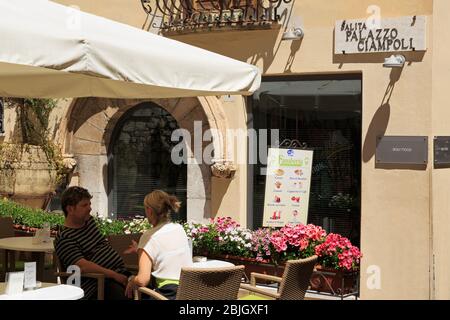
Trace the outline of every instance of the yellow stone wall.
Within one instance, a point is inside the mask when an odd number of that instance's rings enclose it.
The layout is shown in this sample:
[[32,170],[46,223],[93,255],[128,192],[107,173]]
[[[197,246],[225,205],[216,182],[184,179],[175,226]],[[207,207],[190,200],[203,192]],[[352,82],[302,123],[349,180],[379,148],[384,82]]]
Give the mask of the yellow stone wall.
[[[448,170],[432,170],[432,136],[437,135],[450,135],[447,126],[449,111],[446,94],[449,74],[447,56],[450,39],[447,14],[450,8],[448,0],[298,0],[291,16],[302,18],[305,36],[301,42],[281,41],[282,30],[226,32],[183,35],[172,38],[260,66],[266,75],[359,73],[363,80],[362,213],[361,248],[364,254],[361,275],[361,298],[366,299],[413,299],[450,298],[450,279],[448,273],[450,258],[447,247],[449,195],[448,190],[450,175]],[[406,54],[408,62],[400,73],[381,67],[386,54],[359,55],[343,57],[333,55],[333,29],[336,20],[368,17],[366,10],[372,4],[380,6],[382,18],[412,15],[428,15],[428,49],[426,53]],[[426,170],[406,169],[376,169],[374,160],[375,138],[379,134],[394,135],[422,135],[430,137],[429,165]],[[246,224],[246,167],[240,165],[232,182],[212,180],[212,209],[220,215],[231,215]],[[138,0],[58,0],[64,4],[76,4],[83,10],[141,28],[145,22],[145,16]],[[246,128],[246,116],[243,101],[237,98],[234,102],[223,102],[231,128]],[[373,279],[367,272],[372,265],[380,269],[381,289],[370,289],[366,282]],[[391,81],[396,82],[389,100],[384,96]]]

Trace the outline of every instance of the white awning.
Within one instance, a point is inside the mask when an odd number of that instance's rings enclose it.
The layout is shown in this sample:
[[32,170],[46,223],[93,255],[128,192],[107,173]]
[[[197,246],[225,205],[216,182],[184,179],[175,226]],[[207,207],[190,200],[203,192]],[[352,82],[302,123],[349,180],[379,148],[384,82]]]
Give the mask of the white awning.
[[238,94],[248,95],[259,88],[261,80],[260,71],[255,66],[129,26],[45,0],[0,0],[0,40],[0,97],[23,97],[40,98],[81,97],[91,96],[115,98],[160,98]]

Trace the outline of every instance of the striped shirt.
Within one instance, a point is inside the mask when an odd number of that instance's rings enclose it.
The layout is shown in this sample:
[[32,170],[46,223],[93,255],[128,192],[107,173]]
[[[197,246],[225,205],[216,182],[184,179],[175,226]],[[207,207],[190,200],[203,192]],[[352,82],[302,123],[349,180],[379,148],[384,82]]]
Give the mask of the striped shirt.
[[[120,256],[110,245],[106,239],[100,232],[92,215],[83,227],[76,229],[67,227],[63,227],[62,231],[57,234],[55,241],[55,250],[63,269],[65,271],[69,265],[74,265],[81,259],[85,259],[108,269],[127,275],[128,273]],[[97,289],[97,280],[81,277],[81,287],[84,291],[86,299],[95,298]]]

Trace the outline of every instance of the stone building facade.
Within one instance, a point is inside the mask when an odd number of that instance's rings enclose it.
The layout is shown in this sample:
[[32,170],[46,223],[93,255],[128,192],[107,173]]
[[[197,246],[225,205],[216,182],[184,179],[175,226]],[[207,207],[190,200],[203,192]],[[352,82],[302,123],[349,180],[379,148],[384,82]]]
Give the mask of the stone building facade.
[[[361,298],[366,299],[448,299],[450,295],[450,255],[447,249],[447,236],[450,231],[449,169],[434,167],[433,141],[435,136],[449,136],[447,97],[450,65],[447,60],[450,38],[447,14],[450,10],[450,3],[446,0],[399,0],[394,2],[385,0],[301,0],[292,4],[278,27],[255,30],[246,29],[211,32],[177,33],[167,35],[174,39],[257,65],[264,72],[263,87],[277,82],[298,83],[299,92],[315,81],[324,81],[316,90],[323,91],[326,83],[357,81],[360,89],[355,98],[359,108],[352,111],[360,116],[354,155],[360,175],[357,185],[360,248],[364,254],[361,271]],[[227,129],[249,130],[256,122],[257,114],[249,99],[237,96],[146,101],[86,98],[62,102],[54,116],[55,138],[63,147],[64,153],[78,161],[71,183],[88,187],[94,194],[94,209],[105,216],[111,212],[108,190],[108,157],[114,131],[123,115],[143,103],[151,102],[166,110],[177,122],[178,126],[193,134],[195,121],[202,121],[202,131],[215,127],[225,138]],[[224,157],[216,160],[215,166],[191,162],[187,170],[187,219],[200,220],[218,216],[230,216],[249,227],[256,226],[254,217],[260,213],[253,211],[256,196],[255,175],[251,166]],[[335,21],[368,18],[375,6],[382,18],[426,16],[426,51],[403,51],[407,61],[403,68],[384,68],[383,63],[393,52],[341,54],[335,52]],[[378,136],[428,136],[428,164],[424,166],[380,166],[375,162]],[[62,4],[78,6],[83,10],[140,28],[149,29],[149,21],[138,0],[57,0]],[[318,124],[309,131],[311,142],[330,121],[319,119],[296,118],[295,123]],[[286,119],[297,114],[285,106],[304,106],[300,103],[287,100],[278,102],[281,111],[271,119]],[[215,140],[213,146],[222,155],[248,148],[247,139],[233,145],[233,150],[226,149],[229,144]],[[283,33],[294,24],[302,27],[305,36],[299,41],[283,40]],[[6,130],[2,140],[7,141],[11,135],[10,125],[15,121],[14,112],[5,109]],[[322,96],[316,102],[312,98],[310,114],[328,100]],[[347,135],[328,135],[329,141],[342,141]],[[349,94],[334,94],[347,101]],[[202,141],[203,151],[209,142]],[[192,151],[195,147],[189,143],[188,149]]]

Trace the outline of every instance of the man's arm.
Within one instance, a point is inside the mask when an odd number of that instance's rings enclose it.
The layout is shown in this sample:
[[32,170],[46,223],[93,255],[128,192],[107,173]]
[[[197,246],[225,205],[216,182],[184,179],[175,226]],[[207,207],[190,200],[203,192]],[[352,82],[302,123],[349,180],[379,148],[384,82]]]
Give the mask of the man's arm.
[[119,283],[123,284],[125,287],[127,284],[128,280],[127,276],[124,275],[116,272],[112,270],[102,267],[99,265],[83,258],[78,260],[75,264],[81,269],[81,272],[92,273],[97,273],[104,274],[106,278],[110,278],[114,280]]

